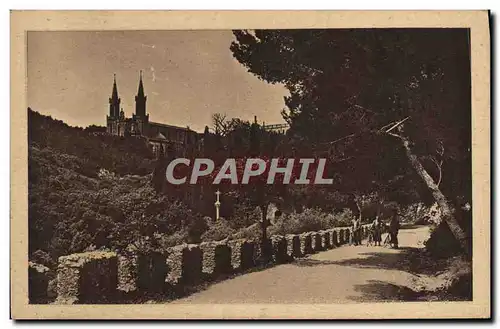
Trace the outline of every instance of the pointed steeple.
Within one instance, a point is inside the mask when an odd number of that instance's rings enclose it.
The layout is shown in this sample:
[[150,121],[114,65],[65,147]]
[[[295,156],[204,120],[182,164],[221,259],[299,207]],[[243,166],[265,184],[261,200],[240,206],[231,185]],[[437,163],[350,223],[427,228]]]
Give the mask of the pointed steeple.
[[140,97],[144,97],[144,90],[142,78],[142,69],[140,72],[140,80],[138,90],[138,96]]
[[142,78],[142,69],[140,72],[140,78],[137,96],[135,97],[136,105],[136,115],[141,117],[145,117],[146,115],[146,104],[147,96],[145,96],[143,83]]
[[119,116],[120,108],[120,103],[121,101],[118,95],[116,80],[116,74],[114,74],[113,85],[112,94],[110,99],[109,97],[109,101],[110,109],[109,116],[115,118]]
[[113,88],[112,93],[112,99],[116,100],[117,98],[118,100],[118,94],[116,80],[116,74],[114,74]]

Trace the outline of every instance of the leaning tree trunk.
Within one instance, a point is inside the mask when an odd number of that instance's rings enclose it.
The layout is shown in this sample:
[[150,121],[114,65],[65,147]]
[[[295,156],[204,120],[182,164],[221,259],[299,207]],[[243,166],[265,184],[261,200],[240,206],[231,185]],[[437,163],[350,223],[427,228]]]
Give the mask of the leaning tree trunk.
[[466,235],[458,223],[455,216],[455,211],[432,178],[415,155],[411,150],[409,140],[406,138],[401,138],[407,156],[411,164],[418,174],[424,181],[432,193],[433,196],[441,209],[443,220],[446,222],[452,233],[457,240],[467,256],[471,256],[471,250]]
[[355,201],[356,206],[358,210],[358,219],[359,223],[361,223],[362,215],[362,210],[360,205],[358,201]]

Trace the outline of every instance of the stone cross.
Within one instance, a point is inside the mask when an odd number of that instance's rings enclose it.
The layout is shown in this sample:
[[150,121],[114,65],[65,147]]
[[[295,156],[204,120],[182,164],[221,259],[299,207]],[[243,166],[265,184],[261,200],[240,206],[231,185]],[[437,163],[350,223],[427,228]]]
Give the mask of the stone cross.
[[221,203],[219,199],[221,193],[218,189],[216,193],[217,199],[215,203],[216,213],[216,220],[219,220],[220,218],[220,207]]

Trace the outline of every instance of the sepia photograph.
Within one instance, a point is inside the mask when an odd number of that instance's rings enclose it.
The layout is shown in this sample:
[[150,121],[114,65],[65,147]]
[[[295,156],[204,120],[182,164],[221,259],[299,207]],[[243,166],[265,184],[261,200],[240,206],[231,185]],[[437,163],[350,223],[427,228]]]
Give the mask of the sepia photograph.
[[[219,25],[203,28],[176,25],[172,28],[101,28],[25,29],[19,37],[24,73],[19,84],[26,99],[11,110],[18,113],[19,132],[12,131],[12,142],[20,147],[22,167],[11,167],[23,180],[12,200],[25,195],[11,235],[24,241],[15,252],[25,258],[11,260],[23,274],[25,289],[12,297],[44,318],[42,310],[59,309],[51,318],[74,318],[86,314],[90,305],[110,318],[128,318],[126,310],[144,310],[145,318],[153,316],[145,308],[172,310],[182,307],[200,309],[240,305],[237,311],[220,310],[207,318],[288,318],[282,310],[306,307],[296,318],[358,318],[457,317],[470,302],[470,318],[489,318],[490,230],[489,206],[489,54],[488,17],[487,12],[464,12],[455,17],[462,25],[341,26],[313,26]],[[351,309],[342,315],[342,308],[316,316],[313,309],[329,306]],[[266,305],[269,312],[245,313],[246,306]],[[477,54],[487,59],[474,77]],[[104,307],[113,305],[125,308],[111,315]],[[180,314],[173,311],[158,317],[175,319]],[[355,310],[370,304],[374,313]],[[481,40],[472,24],[479,20]],[[41,20],[54,12],[39,12]],[[275,316],[272,306],[284,308]],[[385,12],[389,18],[405,14]],[[63,24],[70,26],[70,12]]]

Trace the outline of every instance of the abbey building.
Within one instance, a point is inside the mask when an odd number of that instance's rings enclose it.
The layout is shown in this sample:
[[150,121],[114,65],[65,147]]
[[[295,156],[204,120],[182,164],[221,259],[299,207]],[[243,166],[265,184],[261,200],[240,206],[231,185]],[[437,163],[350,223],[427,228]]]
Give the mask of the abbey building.
[[200,135],[187,127],[182,127],[159,123],[149,121],[149,115],[146,110],[147,96],[145,95],[141,71],[137,95],[135,97],[135,113],[129,118],[125,117],[124,110],[120,107],[121,99],[119,98],[116,77],[114,78],[112,94],[109,100],[109,115],[107,115],[107,126],[106,130],[108,134],[120,136],[136,136],[146,138],[154,153],[158,156],[164,156],[169,152],[173,152],[185,155],[191,151],[197,150]]

